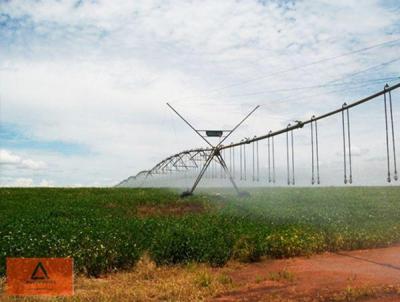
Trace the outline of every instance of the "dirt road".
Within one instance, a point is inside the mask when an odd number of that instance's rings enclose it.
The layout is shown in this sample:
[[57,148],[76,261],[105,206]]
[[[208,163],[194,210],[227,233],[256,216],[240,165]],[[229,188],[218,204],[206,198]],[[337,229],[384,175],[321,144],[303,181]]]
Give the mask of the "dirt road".
[[[200,264],[168,266],[157,267],[148,257],[143,258],[131,271],[125,271],[106,275],[100,278],[88,278],[84,276],[75,276],[75,296],[71,298],[66,298],[65,301],[216,301],[258,301],[281,302],[325,302],[329,301],[338,302],[350,301],[373,302],[400,302],[400,246],[386,248],[347,252],[333,253],[279,260],[265,260],[257,263],[245,264],[232,262],[221,268],[214,268]],[[15,301],[15,299],[2,294],[5,283],[4,277],[0,282],[0,301]],[[43,301],[43,298],[31,298],[23,301]],[[59,299],[45,299],[49,301],[59,301]]]
[[346,301],[385,302],[400,301],[400,246],[388,248],[324,254],[313,256],[308,258],[304,257],[281,260],[273,260],[250,264],[237,271],[231,273],[233,282],[240,285],[233,291],[219,295],[212,300],[215,301]]

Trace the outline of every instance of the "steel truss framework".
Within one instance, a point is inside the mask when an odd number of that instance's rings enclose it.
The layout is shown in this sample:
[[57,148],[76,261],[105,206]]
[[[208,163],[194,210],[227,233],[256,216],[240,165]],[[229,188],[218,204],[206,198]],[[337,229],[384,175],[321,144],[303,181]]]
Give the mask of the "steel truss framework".
[[[318,140],[318,121],[337,114],[341,114],[342,122],[344,183],[349,185],[353,182],[351,155],[350,109],[383,96],[385,118],[386,140],[387,182],[398,181],[395,139],[391,91],[400,88],[400,83],[390,86],[386,84],[384,89],[364,98],[349,104],[345,103],[339,108],[319,116],[313,116],[309,119],[304,121],[297,121],[280,130],[272,131],[262,135],[243,139],[236,143],[222,144],[258,107],[254,109],[237,125],[231,130],[218,145],[214,146],[182,117],[174,108],[167,103],[168,106],[200,136],[206,141],[209,147],[186,150],[172,155],[162,160],[149,170],[141,171],[137,174],[128,178],[116,186],[120,186],[131,180],[145,179],[154,175],[162,175],[185,171],[191,171],[199,173],[191,189],[182,193],[182,196],[191,195],[212,163],[220,167],[219,177],[214,166],[211,172],[211,178],[228,177],[238,194],[242,194],[235,182],[235,173],[230,173],[235,170],[235,158],[232,163],[232,156],[235,157],[235,147],[239,147],[240,171],[240,180],[246,180],[246,145],[252,145],[251,151],[253,155],[253,181],[259,181],[258,150],[258,141],[267,139],[268,151],[268,181],[274,183],[275,179],[274,138],[279,135],[286,134],[287,164],[287,181],[289,185],[295,185],[294,164],[293,131],[303,128],[306,124],[310,124],[312,164],[312,172],[311,185],[320,184]],[[229,168],[224,159],[229,156]]]

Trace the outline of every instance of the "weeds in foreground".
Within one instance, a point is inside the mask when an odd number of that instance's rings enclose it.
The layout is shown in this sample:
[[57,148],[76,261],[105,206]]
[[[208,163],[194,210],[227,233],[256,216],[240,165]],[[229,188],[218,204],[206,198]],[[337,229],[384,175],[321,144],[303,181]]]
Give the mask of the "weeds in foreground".
[[331,297],[326,298],[322,301],[327,302],[351,302],[364,301],[365,299],[378,298],[378,297],[382,298],[386,296],[391,297],[398,297],[400,300],[400,288],[397,286],[372,287],[360,287],[360,288],[348,286],[346,289],[339,293],[335,294]]
[[295,280],[295,276],[294,273],[289,271],[285,269],[285,270],[280,271],[276,272],[270,272],[268,276],[268,279],[272,281],[283,281],[292,282]]

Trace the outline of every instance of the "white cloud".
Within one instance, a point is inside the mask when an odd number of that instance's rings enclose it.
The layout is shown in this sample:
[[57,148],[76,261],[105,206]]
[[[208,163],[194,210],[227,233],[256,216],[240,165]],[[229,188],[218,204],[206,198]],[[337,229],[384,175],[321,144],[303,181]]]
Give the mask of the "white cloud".
[[74,187],[72,188],[78,187],[82,187],[83,185],[79,183],[73,183],[75,184],[70,184],[69,187]]
[[54,182],[52,181],[47,180],[43,179],[39,184],[38,186],[41,187],[52,187],[54,186]]
[[[367,148],[361,148],[358,146],[353,146],[352,144],[351,149],[351,155],[354,156],[361,157],[359,156],[364,156],[368,155],[369,151],[369,149]],[[338,157],[342,157],[343,155],[343,150],[342,152],[338,152],[336,153]],[[348,147],[346,147],[346,157],[348,153]]]
[[43,179],[36,183],[33,178],[19,177],[17,178],[10,178],[5,181],[1,182],[0,186],[7,187],[32,187],[36,186],[41,187],[53,187],[54,185],[54,181],[50,180]]
[[33,180],[30,178],[17,178],[14,182],[7,184],[7,186],[16,187],[32,187],[33,185]]
[[8,164],[13,165],[21,163],[21,158],[18,156],[11,153],[6,150],[1,149],[0,152],[0,164]]
[[[2,4],[2,11],[13,19],[13,27],[0,30],[0,48],[5,42],[0,63],[0,97],[2,104],[1,121],[27,128],[36,139],[48,141],[54,140],[88,146],[91,154],[63,155],[41,150],[26,150],[17,155],[8,151],[1,159],[5,165],[37,171],[49,167],[39,176],[44,179],[53,179],[57,185],[81,184],[111,185],[143,169],[151,167],[157,161],[171,153],[202,144],[164,105],[168,100],[198,127],[223,128],[232,127],[254,104],[262,104],[261,108],[231,140],[235,140],[285,126],[289,121],[336,108],[340,103],[366,95],[382,87],[381,83],[356,90],[343,89],[339,87],[285,91],[251,95],[251,93],[297,87],[312,86],[331,81],[398,57],[399,47],[385,47],[273,76],[267,75],[328,57],[336,56],[383,41],[399,38],[398,15],[375,0],[357,1],[301,1],[297,2],[265,1],[264,5],[256,1],[203,1],[200,5],[196,2],[150,0],[146,1],[84,1],[76,8],[76,1],[12,1]],[[367,78],[380,78],[399,70],[398,62],[382,69],[372,70]],[[335,149],[332,154],[323,158],[325,162],[336,159]],[[354,79],[364,80],[363,72]],[[321,130],[321,135],[329,136],[328,131]],[[340,150],[340,141],[334,145]]]
[[42,161],[37,161],[30,159],[24,159],[17,155],[9,151],[4,149],[0,149],[0,165],[6,165],[11,166],[17,168],[27,169],[34,170],[42,169],[46,167],[46,164]]
[[21,161],[21,166],[24,168],[36,170],[36,169],[40,169],[45,167],[45,163],[41,161],[35,161],[30,159],[26,159]]

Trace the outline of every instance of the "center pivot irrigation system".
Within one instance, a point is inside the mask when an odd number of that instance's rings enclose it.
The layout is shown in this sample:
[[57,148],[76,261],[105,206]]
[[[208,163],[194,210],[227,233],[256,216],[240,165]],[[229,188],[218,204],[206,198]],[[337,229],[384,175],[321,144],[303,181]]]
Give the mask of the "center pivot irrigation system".
[[[267,139],[268,165],[268,183],[275,183],[276,179],[275,170],[275,153],[274,138],[282,134],[286,134],[286,172],[288,185],[295,185],[295,167],[294,138],[293,131],[302,128],[306,125],[310,124],[311,156],[311,185],[321,184],[320,176],[318,140],[318,121],[337,114],[341,114],[342,126],[344,185],[353,183],[351,144],[350,109],[383,96],[383,102],[385,122],[386,155],[387,169],[386,182],[398,181],[398,175],[396,157],[395,132],[391,91],[400,88],[400,83],[390,86],[386,84],[383,90],[350,104],[344,103],[340,108],[318,116],[313,116],[309,119],[304,121],[296,121],[277,131],[270,131],[263,135],[243,139],[239,142],[223,145],[227,138],[248,118],[260,107],[258,105],[249,113],[231,130],[197,130],[180,114],[169,104],[167,104],[188,126],[208,144],[208,148],[202,148],[187,150],[168,157],[156,164],[152,169],[139,172],[138,174],[123,181],[116,186],[123,186],[132,180],[145,179],[158,174],[167,174],[184,171],[198,171],[198,175],[190,189],[182,193],[183,198],[192,194],[210,166],[212,179],[218,177],[216,170],[216,164],[221,167],[219,178],[228,178],[239,195],[248,195],[240,191],[235,181],[236,170],[235,163],[235,148],[239,147],[240,173],[240,180],[247,180],[246,145],[252,144],[252,181],[259,181],[259,162],[258,141]],[[217,137],[221,139],[217,145],[213,145],[207,138],[209,137]],[[229,151],[229,169],[225,161],[227,151]]]
[[[221,154],[221,150],[225,149],[222,144],[245,120],[259,108],[258,105],[231,130],[197,130],[183,117],[168,103],[166,104],[191,128],[211,147],[211,149],[207,149],[208,155],[204,164],[191,189],[182,193],[181,196],[183,197],[187,196],[192,195],[194,191],[210,164],[216,158],[231,182],[233,186],[239,195],[245,195],[246,193],[239,191],[238,187],[235,182],[233,177],[230,172],[222,155]],[[206,137],[222,137],[224,133],[227,133],[222,139],[219,144],[215,146],[211,144],[209,140],[206,139]],[[205,135],[200,133],[205,133]]]

